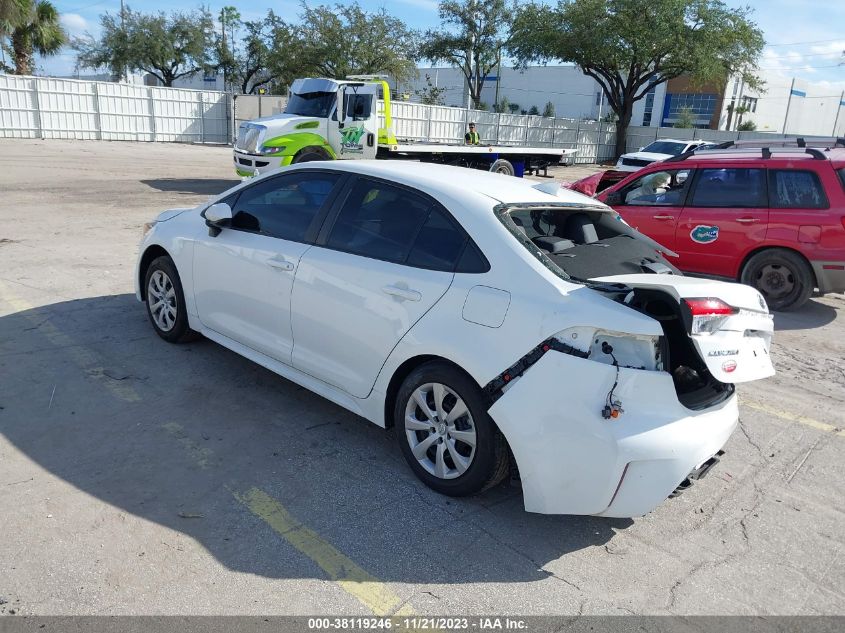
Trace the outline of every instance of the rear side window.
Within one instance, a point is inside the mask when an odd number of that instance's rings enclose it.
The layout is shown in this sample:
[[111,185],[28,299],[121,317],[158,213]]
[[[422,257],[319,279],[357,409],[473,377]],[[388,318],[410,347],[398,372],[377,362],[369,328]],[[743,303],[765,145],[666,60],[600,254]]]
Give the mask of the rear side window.
[[736,168],[724,168],[718,169],[706,168],[701,169],[688,205],[696,207],[760,207],[766,206],[766,185],[763,169]]
[[776,208],[824,209],[830,206],[817,174],[811,171],[787,170],[769,170],[769,207]]
[[842,183],[843,188],[845,191],[845,168],[840,168],[838,171],[839,176]]
[[399,187],[368,180],[360,180],[353,188],[340,211],[325,245],[331,248],[377,259],[398,263],[404,263],[419,231],[428,218],[433,203],[426,198]]
[[427,219],[419,231],[406,261],[407,265],[446,271],[453,271],[464,248],[467,240],[466,234],[455,226],[451,220],[441,208],[435,206],[431,210]]
[[238,229],[293,241],[304,241],[308,230],[339,178],[338,174],[324,173],[296,173],[265,180],[243,190],[237,200],[233,209],[232,228]]

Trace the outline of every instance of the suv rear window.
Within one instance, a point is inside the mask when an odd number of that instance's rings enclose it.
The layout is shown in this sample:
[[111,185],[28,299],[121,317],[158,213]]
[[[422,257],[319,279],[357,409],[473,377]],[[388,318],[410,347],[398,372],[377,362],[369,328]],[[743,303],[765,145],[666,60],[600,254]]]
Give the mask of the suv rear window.
[[817,174],[811,171],[793,170],[769,170],[769,189],[770,207],[775,208],[824,209],[829,207],[828,201]]

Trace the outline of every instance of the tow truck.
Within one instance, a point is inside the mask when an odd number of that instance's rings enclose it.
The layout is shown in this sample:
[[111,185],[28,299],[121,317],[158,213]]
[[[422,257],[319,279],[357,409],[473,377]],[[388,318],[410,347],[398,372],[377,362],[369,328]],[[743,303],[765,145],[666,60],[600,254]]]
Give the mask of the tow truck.
[[249,177],[281,167],[308,161],[344,159],[406,159],[460,166],[521,177],[526,173],[545,172],[548,166],[559,164],[564,157],[574,154],[577,150],[557,148],[398,142],[392,124],[390,89],[385,79],[363,76],[340,80],[321,78],[301,78],[294,80],[285,112],[240,124],[234,148],[234,165],[238,176]]

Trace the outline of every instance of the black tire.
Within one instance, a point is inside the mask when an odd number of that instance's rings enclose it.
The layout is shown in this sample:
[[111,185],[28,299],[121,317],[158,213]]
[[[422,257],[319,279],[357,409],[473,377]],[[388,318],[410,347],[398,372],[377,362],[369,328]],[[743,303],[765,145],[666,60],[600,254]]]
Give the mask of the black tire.
[[[199,334],[189,328],[186,306],[181,281],[173,261],[169,256],[160,256],[151,262],[144,276],[144,287],[146,311],[152,325],[157,334],[166,341],[173,343],[187,342],[198,338]],[[153,312],[152,307],[156,302],[156,298],[151,289],[151,281],[157,272],[161,272],[167,279],[174,292],[173,300],[169,304],[175,312],[175,317],[170,328],[163,327]],[[156,310],[158,315],[163,308]]]
[[751,257],[745,265],[741,273],[740,281],[757,289],[765,298],[770,309],[774,311],[787,311],[797,309],[804,305],[813,293],[815,283],[812,269],[803,257],[792,251],[780,248],[770,248],[762,251]]
[[489,170],[491,172],[511,176],[515,176],[515,170],[512,164],[508,161],[504,159],[498,159],[491,164]]
[[[497,484],[507,475],[509,463],[507,442],[488,414],[483,394],[473,380],[453,366],[440,360],[421,365],[406,378],[398,392],[394,409],[394,429],[403,455],[411,468],[420,480],[434,490],[442,494],[458,497],[476,494]],[[476,446],[471,453],[468,467],[460,474],[445,478],[437,476],[428,470],[413,454],[411,440],[421,445],[437,433],[431,430],[411,430],[406,428],[406,407],[414,407],[416,418],[426,425],[428,419],[413,399],[416,390],[435,383],[442,385],[450,392],[443,400],[442,411],[447,414],[457,406],[458,397],[466,406],[469,415],[458,416],[452,423],[452,432],[460,431],[466,434],[468,429],[474,430]],[[427,449],[426,457],[433,467],[440,444],[444,446],[444,461],[450,471],[459,472],[452,455],[452,450],[468,451],[469,445],[453,437],[446,432]]]
[[292,164],[307,162],[327,160],[331,160],[331,156],[324,150],[318,147],[306,147],[295,155],[291,163]]

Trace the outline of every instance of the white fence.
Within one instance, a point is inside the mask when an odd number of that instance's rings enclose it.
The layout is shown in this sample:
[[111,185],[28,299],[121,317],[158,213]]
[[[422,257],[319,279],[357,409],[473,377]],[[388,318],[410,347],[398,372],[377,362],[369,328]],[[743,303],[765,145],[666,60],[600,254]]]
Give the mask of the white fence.
[[[0,138],[29,138],[231,143],[240,122],[283,111],[286,98],[272,95],[231,95],[220,92],[140,86],[115,83],[4,75],[0,74]],[[500,114],[476,110],[394,101],[392,109],[394,134],[402,142],[461,143],[470,121],[475,122],[483,143],[514,146],[557,147],[578,150],[573,162],[590,163],[611,160],[615,153],[615,124],[526,115]],[[626,137],[626,149],[633,152],[659,138],[699,139],[721,141],[749,138],[794,138],[799,135],[631,126]]]
[[104,82],[21,76],[0,75],[0,137],[11,138],[75,139],[229,143],[231,138],[229,95],[219,92],[141,86]]

